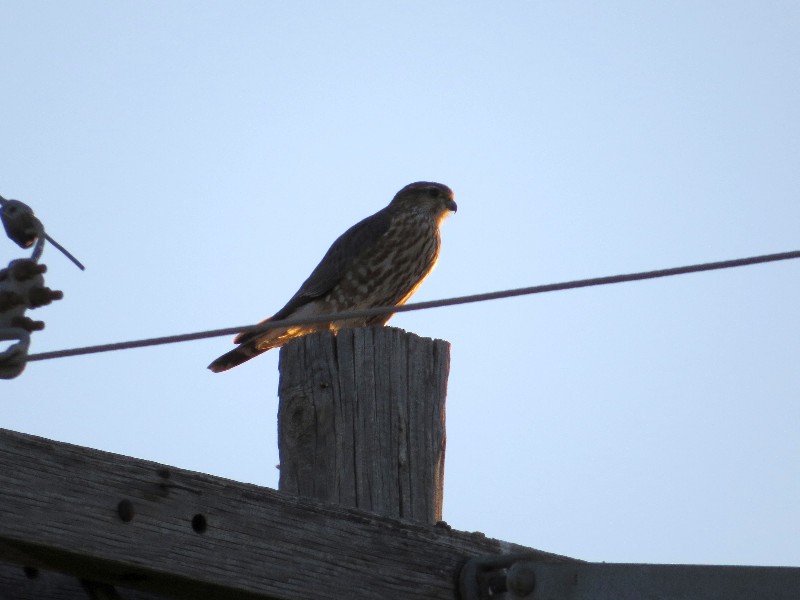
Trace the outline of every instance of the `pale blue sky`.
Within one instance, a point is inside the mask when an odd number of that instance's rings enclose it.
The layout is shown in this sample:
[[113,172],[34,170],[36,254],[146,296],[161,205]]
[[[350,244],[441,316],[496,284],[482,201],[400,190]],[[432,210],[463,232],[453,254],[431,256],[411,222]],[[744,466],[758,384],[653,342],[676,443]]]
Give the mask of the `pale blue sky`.
[[[52,235],[88,266],[82,274],[51,248],[45,251],[49,286],[65,291],[65,300],[30,315],[48,323],[33,339],[33,352],[246,324],[265,318],[284,304],[341,231],[384,206],[399,188],[414,180],[438,180],[454,188],[460,211],[444,225],[442,260],[414,298],[421,300],[797,249],[800,245],[800,8],[797,2],[407,2],[391,7],[382,3],[152,2],[5,2],[0,7],[0,194],[30,203]],[[452,342],[444,516],[454,527],[588,560],[800,565],[800,262],[793,262],[398,315],[391,324]],[[206,371],[208,362],[231,346],[229,337],[185,344],[31,364],[19,379],[0,383],[0,426],[273,487],[276,483],[277,351],[221,376]],[[23,253],[0,238],[1,264]]]

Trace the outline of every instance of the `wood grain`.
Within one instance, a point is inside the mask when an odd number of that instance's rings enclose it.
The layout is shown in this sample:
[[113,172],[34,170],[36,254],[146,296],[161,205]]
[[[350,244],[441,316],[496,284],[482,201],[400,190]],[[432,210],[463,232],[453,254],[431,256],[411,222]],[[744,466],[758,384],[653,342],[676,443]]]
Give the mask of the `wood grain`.
[[[445,528],[397,520],[357,510],[328,505],[265,488],[0,429],[0,561],[155,593],[171,598],[319,600],[330,599],[417,598],[454,600],[459,569],[470,556],[526,550],[519,546]],[[126,522],[120,517],[119,504],[125,499],[132,504],[132,518]],[[192,527],[200,524],[198,514],[207,523],[203,534]],[[542,560],[570,560],[539,552]]]
[[396,328],[376,327],[341,330],[336,336],[329,332],[316,333],[294,340],[282,348],[280,359],[279,445],[281,469],[279,490],[340,505],[360,508],[384,515],[433,524],[442,519],[445,448],[445,403],[449,365],[449,343],[423,338]]

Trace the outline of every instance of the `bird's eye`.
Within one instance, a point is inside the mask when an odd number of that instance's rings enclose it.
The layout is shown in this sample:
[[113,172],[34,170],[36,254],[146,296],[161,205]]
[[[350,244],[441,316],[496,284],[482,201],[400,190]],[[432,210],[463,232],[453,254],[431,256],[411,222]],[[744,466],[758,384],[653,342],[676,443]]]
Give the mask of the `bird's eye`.
[[428,195],[432,198],[436,198],[440,197],[441,193],[441,191],[437,188],[429,188],[428,191]]

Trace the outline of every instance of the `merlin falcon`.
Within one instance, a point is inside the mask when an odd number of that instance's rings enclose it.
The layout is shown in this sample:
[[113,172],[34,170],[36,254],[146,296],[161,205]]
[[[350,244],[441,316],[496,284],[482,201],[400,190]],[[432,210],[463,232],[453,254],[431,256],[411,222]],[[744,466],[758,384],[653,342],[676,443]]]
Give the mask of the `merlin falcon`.
[[[387,306],[400,306],[408,300],[436,264],[440,249],[440,227],[445,218],[457,210],[452,190],[443,184],[428,182],[417,182],[408,185],[398,192],[388,206],[353,226],[337,239],[308,278],[285,306],[272,316],[258,324],[268,327],[269,322],[293,318],[307,318],[345,311]],[[383,325],[392,317],[390,313],[366,317],[253,331],[239,334],[234,340],[238,347],[213,361],[208,368],[214,372],[226,371],[290,340],[320,330],[336,331],[345,328]]]

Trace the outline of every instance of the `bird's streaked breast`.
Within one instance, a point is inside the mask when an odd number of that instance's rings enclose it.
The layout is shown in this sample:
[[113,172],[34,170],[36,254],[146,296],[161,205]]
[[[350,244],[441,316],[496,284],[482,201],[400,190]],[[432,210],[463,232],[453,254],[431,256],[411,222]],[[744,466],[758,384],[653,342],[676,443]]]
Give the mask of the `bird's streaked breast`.
[[[440,241],[437,223],[414,216],[409,218],[406,214],[405,218],[398,218],[375,245],[358,258],[325,300],[334,311],[382,306],[399,305],[405,303],[429,273],[438,259]],[[385,315],[337,325],[341,327],[380,324],[385,323],[392,315]]]

